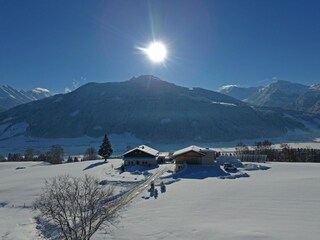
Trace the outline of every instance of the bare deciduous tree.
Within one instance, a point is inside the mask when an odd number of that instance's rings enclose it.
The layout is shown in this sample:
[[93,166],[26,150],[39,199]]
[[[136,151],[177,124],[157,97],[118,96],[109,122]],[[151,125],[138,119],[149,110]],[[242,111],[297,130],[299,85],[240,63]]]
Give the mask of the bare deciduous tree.
[[86,150],[84,154],[83,160],[87,161],[88,160],[94,160],[98,159],[97,153],[94,147],[90,147],[87,149]]
[[239,155],[243,154],[247,154],[249,150],[249,147],[246,145],[241,141],[237,144],[237,145],[235,149],[236,150],[236,154]]
[[24,160],[27,161],[33,161],[34,159],[34,154],[35,156],[34,151],[32,148],[27,148],[24,153]]
[[51,148],[51,149],[48,154],[49,160],[52,164],[61,164],[63,162],[64,158],[64,149],[59,145],[53,145]]
[[35,209],[40,211],[46,222],[50,224],[53,228],[51,231],[59,232],[60,237],[69,240],[89,240],[94,233],[100,228],[105,227],[114,222],[119,208],[121,204],[114,200],[114,188],[99,185],[98,179],[94,177],[86,175],[82,178],[72,177],[68,175],[64,175],[45,182],[45,186],[42,193],[35,202]]

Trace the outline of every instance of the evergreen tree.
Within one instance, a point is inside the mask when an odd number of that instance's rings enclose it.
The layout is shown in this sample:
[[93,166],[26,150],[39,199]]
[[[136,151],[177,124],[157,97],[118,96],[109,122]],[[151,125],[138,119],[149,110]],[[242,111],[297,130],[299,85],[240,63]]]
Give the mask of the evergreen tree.
[[105,134],[103,141],[98,152],[98,154],[104,158],[106,163],[108,158],[112,155],[113,151],[111,144],[107,136],[107,134]]
[[73,161],[73,159],[70,155],[67,160],[68,163],[72,163]]

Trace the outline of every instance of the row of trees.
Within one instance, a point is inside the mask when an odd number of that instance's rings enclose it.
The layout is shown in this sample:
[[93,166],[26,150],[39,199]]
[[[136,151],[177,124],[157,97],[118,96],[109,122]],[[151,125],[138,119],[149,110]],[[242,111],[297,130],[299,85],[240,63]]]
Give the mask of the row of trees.
[[46,161],[51,163],[54,164],[62,163],[64,160],[64,149],[59,145],[53,145],[50,149],[50,150],[44,153],[42,153],[31,148],[26,149],[23,155],[19,153],[9,153],[6,160],[4,157],[0,157],[1,162],[2,161],[8,161],[12,162],[17,161]]
[[260,154],[267,155],[267,161],[275,161],[296,162],[320,162],[320,149],[313,149],[309,147],[303,148],[293,148],[286,144],[281,144],[280,149],[276,149],[272,146],[272,142],[268,141],[269,140],[265,140],[260,142],[256,142],[254,147],[255,148],[251,149],[246,145],[242,142],[237,143],[236,152],[237,155],[250,154]]
[[[26,149],[23,155],[19,153],[9,153],[7,159],[0,155],[0,162],[7,161],[44,161],[49,162],[53,164],[59,164],[64,162],[64,158],[65,154],[63,147],[59,145],[53,145],[48,152],[42,153],[31,148]],[[99,158],[98,154],[104,158],[106,162],[113,152],[112,146],[106,134],[99,149],[98,153],[94,147],[89,147],[85,152],[82,161],[95,160]],[[76,157],[72,158],[73,157],[69,156],[66,162],[76,162],[81,160]]]

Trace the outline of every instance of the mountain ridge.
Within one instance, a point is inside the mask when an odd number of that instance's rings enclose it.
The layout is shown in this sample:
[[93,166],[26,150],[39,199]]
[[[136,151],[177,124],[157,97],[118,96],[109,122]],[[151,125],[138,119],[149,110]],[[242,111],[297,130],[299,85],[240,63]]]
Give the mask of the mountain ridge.
[[99,137],[106,133],[111,134],[117,134],[130,133],[140,139],[157,142],[212,141],[228,141],[240,139],[250,139],[254,138],[283,136],[289,132],[297,130],[307,132],[308,128],[303,124],[304,120],[316,125],[314,121],[315,115],[297,114],[291,118],[285,116],[289,113],[278,110],[253,108],[249,104],[220,93],[200,88],[188,88],[179,86],[148,75],[122,82],[104,83],[88,83],[69,93],[56,95],[37,101],[18,106],[0,114],[0,140],[22,135],[43,138],[72,138],[84,136]]
[[42,88],[36,88],[32,90],[27,91],[23,90],[18,90],[8,85],[3,85],[1,86],[0,87],[0,112],[5,111],[9,109],[18,105],[27,103],[29,102],[38,100],[51,96],[51,94],[49,90]]
[[[248,88],[236,86],[232,86],[228,88],[222,88],[220,92],[234,97],[238,99],[254,105],[265,107],[278,107],[289,110],[308,112],[316,114],[320,114],[320,84],[314,84],[310,86],[305,85],[298,83],[294,83],[287,81],[283,80],[279,80],[264,87],[259,88],[253,88],[257,90],[252,91],[252,88]],[[246,98],[241,98],[238,92],[246,94]]]

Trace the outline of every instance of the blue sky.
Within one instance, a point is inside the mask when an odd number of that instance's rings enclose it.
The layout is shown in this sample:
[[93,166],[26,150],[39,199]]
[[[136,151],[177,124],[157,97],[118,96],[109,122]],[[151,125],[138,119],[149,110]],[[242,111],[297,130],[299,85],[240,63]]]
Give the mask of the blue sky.
[[[320,1],[310,0],[176,0],[130,0],[126,1],[118,0],[113,1],[49,0],[0,0],[0,84],[9,84],[16,88],[29,89],[36,87],[43,87],[55,92],[63,92],[65,88],[72,89],[87,82],[123,81],[144,74],[152,74],[170,82],[189,87],[198,86],[210,89],[218,89],[221,85],[234,84],[246,86],[266,85],[276,79],[281,79],[308,84],[320,82]],[[154,39],[163,41],[168,47],[169,55],[165,64],[152,64],[136,47],[144,47]]]

